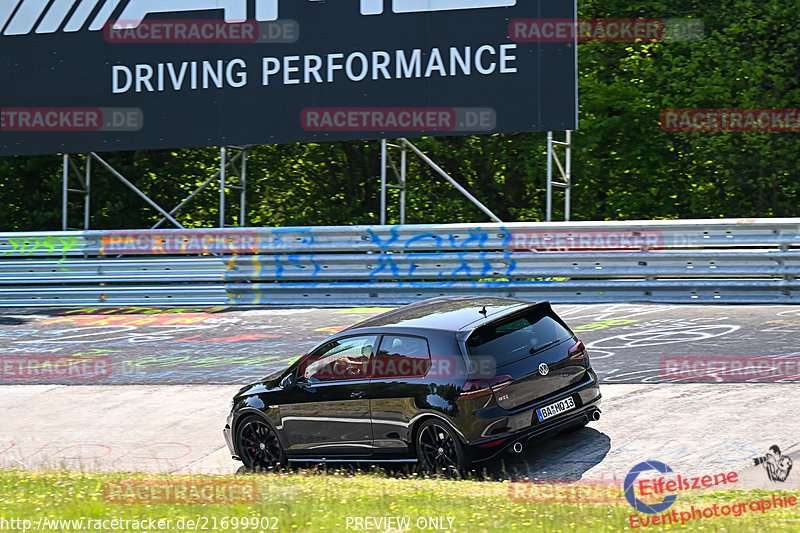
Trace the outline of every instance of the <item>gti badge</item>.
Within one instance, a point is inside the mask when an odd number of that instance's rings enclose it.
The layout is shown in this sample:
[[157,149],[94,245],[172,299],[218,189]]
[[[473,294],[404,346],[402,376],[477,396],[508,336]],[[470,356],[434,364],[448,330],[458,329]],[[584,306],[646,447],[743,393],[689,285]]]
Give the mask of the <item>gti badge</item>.
[[543,376],[547,375],[549,372],[549,368],[547,364],[545,363],[541,363],[538,368],[539,373]]

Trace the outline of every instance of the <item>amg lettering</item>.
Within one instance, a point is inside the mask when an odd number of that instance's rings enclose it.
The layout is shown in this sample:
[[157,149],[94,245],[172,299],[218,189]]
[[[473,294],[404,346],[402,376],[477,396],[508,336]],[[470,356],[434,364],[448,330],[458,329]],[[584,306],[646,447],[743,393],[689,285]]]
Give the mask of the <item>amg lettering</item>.
[[[87,28],[91,31],[103,30],[119,7],[121,0],[105,0],[97,10],[98,0],[84,0],[73,10],[76,1],[51,2],[39,0],[30,0],[16,1],[6,0],[0,3],[0,21],[5,21],[3,35],[27,35],[34,31],[38,34],[54,33],[60,29],[65,32],[74,32],[82,30],[94,12],[96,14]],[[137,28],[149,14],[174,13],[196,11],[223,10],[225,23],[241,23],[247,20],[249,0],[128,0],[113,25],[113,29]],[[506,7],[516,6],[518,0],[392,0],[393,13],[410,13]],[[256,22],[278,21],[280,0],[254,0]],[[379,15],[383,13],[386,0],[360,0],[360,14],[365,15]]]

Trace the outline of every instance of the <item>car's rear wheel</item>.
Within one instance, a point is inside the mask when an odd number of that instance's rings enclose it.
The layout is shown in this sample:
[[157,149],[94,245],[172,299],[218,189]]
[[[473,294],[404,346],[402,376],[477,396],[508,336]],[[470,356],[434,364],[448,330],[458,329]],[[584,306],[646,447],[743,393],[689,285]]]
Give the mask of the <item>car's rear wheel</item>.
[[429,473],[450,476],[457,476],[465,472],[469,465],[465,449],[455,432],[445,423],[430,419],[422,423],[417,433],[416,444],[417,459],[422,470]]
[[286,464],[286,456],[275,431],[269,423],[257,416],[248,416],[238,425],[236,437],[236,448],[239,456],[246,468],[255,471],[276,471]]

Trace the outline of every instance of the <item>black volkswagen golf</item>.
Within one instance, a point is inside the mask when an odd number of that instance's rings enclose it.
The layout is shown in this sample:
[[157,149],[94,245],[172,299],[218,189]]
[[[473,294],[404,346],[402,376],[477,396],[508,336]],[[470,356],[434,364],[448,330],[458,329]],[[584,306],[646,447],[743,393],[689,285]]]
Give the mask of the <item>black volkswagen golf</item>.
[[353,325],[321,343],[287,369],[245,387],[237,393],[223,433],[234,458],[250,469],[272,470],[290,461],[396,461],[418,462],[425,471],[455,473],[506,450],[520,454],[526,441],[599,419],[600,392],[597,377],[590,364],[586,348],[546,302],[538,303],[502,298],[470,297],[440,297],[397,308]]

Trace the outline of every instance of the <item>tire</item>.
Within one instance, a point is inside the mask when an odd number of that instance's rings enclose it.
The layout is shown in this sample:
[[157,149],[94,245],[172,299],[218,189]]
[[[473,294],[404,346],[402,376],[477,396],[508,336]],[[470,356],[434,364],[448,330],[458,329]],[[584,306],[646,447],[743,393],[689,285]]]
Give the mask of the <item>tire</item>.
[[420,468],[424,472],[435,475],[443,475],[449,477],[459,477],[469,468],[470,464],[464,447],[459,438],[447,423],[432,419],[428,419],[421,424],[416,434],[416,452]]
[[286,463],[286,455],[274,429],[270,423],[258,416],[246,416],[237,426],[235,441],[235,448],[240,459],[248,470],[259,472],[268,472],[280,470]]

